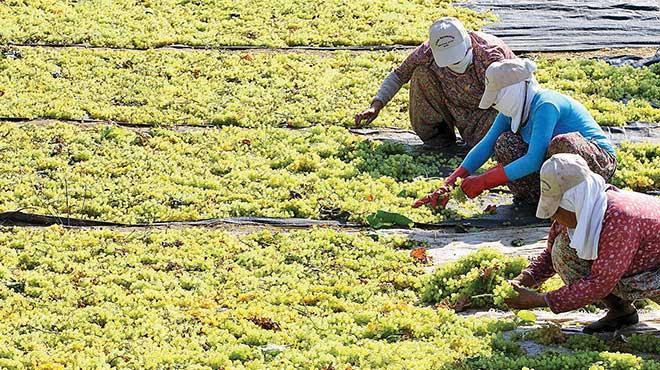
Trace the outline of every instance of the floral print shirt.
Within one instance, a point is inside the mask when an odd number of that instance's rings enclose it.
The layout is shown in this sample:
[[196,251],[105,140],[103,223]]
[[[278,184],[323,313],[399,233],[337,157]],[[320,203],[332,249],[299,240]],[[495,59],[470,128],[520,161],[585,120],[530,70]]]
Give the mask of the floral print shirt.
[[[590,274],[576,282],[546,294],[546,301],[553,312],[558,313],[574,310],[601,299],[611,293],[621,278],[660,268],[660,199],[644,194],[620,190],[610,185],[607,191],[608,202],[598,248],[598,258],[592,262]],[[561,233],[567,235],[567,228],[554,221],[550,230],[547,247],[541,255],[535,259],[525,271],[539,284],[555,274],[551,254],[555,238]]]

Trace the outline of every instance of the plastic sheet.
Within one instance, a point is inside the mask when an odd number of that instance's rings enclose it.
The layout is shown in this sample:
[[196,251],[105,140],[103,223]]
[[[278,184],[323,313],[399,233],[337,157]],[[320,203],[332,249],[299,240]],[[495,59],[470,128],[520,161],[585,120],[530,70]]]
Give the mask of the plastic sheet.
[[603,60],[609,64],[613,66],[631,66],[635,68],[648,67],[660,63],[660,49],[658,49],[655,55],[646,58],[634,55],[626,55],[610,57],[599,57],[595,59]]
[[[332,220],[319,220],[292,218],[285,219],[258,217],[221,218],[185,221],[159,222],[144,224],[125,224],[92,220],[27,213],[16,211],[0,213],[0,225],[9,226],[35,226],[42,227],[54,225],[60,225],[72,227],[110,227],[133,228],[166,227],[218,227],[223,225],[250,226],[265,226],[291,229],[296,228],[325,227],[357,229],[367,230],[369,226],[356,223],[344,222]],[[415,223],[413,228],[432,230],[444,229],[450,232],[468,232],[474,229],[493,228],[544,224],[545,221],[519,214],[514,211],[508,211],[509,206],[500,206],[498,214],[485,216],[481,218],[471,218],[447,221],[435,224]]]
[[500,19],[497,23],[487,26],[484,30],[502,38],[516,52],[554,51],[578,51],[626,47],[660,47],[660,3],[656,0],[606,0],[594,1],[572,0],[475,0],[458,4],[478,11],[491,11]]

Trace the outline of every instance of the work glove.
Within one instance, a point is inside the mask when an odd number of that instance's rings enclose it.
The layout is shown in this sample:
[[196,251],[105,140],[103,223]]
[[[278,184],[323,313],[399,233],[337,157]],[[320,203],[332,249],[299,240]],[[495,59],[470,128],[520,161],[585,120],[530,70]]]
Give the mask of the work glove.
[[469,172],[464,167],[460,166],[446,179],[445,184],[434,192],[430,193],[414,202],[412,206],[413,208],[417,208],[430,203],[432,208],[436,208],[439,202],[442,208],[445,208],[447,203],[449,199],[449,193],[451,189],[455,184],[458,178],[464,178],[469,176]]
[[497,166],[480,175],[470,176],[464,179],[461,184],[461,188],[468,198],[474,198],[481,194],[485,190],[493,188],[497,186],[506,184],[509,180],[501,163],[497,165]]

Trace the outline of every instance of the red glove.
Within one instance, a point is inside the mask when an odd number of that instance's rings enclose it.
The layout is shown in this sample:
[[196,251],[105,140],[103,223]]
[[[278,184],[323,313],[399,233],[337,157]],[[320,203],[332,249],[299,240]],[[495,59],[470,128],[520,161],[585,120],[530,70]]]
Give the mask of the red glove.
[[448,176],[443,187],[453,187],[458,178],[465,178],[469,176],[470,174],[467,169],[466,170],[463,166],[459,166],[453,173]]
[[485,190],[501,185],[506,184],[509,180],[501,163],[497,165],[497,166],[489,170],[482,175],[470,176],[464,179],[461,184],[461,188],[468,198],[474,198],[481,194]]
[[425,204],[431,203],[431,208],[436,208],[439,200],[442,208],[445,208],[449,198],[448,194],[451,187],[453,187],[455,183],[458,178],[464,178],[469,176],[469,172],[464,167],[460,166],[451,174],[447,178],[444,185],[440,188],[413,203],[412,207],[417,208]]

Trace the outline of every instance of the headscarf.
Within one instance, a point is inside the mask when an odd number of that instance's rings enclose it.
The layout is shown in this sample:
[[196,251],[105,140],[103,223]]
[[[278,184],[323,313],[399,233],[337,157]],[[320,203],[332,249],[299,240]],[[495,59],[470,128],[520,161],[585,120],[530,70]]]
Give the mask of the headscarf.
[[456,73],[463,74],[467,69],[473,61],[473,52],[470,39],[468,37],[468,41],[470,41],[470,47],[462,60],[455,64],[450,65],[446,66],[451,70]]
[[540,89],[537,81],[533,78],[513,84],[503,88],[499,91],[495,101],[494,108],[504,115],[511,118],[511,128],[512,132],[517,133],[522,123],[527,121],[529,117],[530,109],[532,101],[536,94]]
[[560,207],[568,211],[576,212],[577,225],[575,229],[569,229],[570,244],[572,248],[576,249],[578,257],[585,260],[595,260],[598,256],[598,247],[604,216],[607,208],[606,183],[604,179],[600,175],[590,172],[584,181],[565,192],[562,197]]

